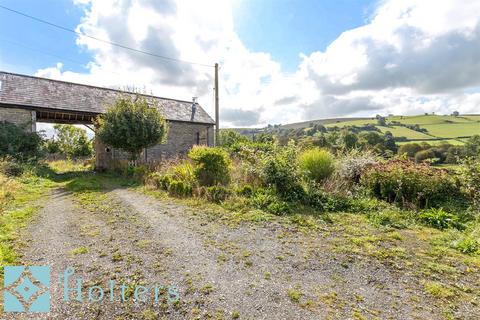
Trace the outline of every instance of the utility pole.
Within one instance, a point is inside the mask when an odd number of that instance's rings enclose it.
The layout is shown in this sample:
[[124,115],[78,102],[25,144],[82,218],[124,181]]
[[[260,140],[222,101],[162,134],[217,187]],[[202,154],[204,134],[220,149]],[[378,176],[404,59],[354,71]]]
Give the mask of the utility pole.
[[218,63],[215,63],[215,141],[214,145],[217,146],[219,142],[219,82],[218,75],[219,67]]

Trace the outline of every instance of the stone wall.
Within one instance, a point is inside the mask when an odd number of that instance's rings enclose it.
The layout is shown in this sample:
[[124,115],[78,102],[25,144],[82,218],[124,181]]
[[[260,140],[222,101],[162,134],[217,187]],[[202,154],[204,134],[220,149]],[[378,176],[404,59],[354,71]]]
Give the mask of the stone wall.
[[32,132],[36,131],[36,112],[34,111],[22,109],[12,108],[8,108],[0,107],[0,122],[6,121],[7,122],[13,123],[20,126],[25,126],[25,129]]
[[[178,156],[184,156],[195,144],[213,146],[214,136],[214,129],[213,125],[200,124],[196,123],[178,122],[168,122],[169,128],[168,134],[166,142],[149,148],[140,155],[139,160],[143,162],[157,162],[166,159]],[[128,160],[130,155],[120,150],[116,150],[105,145],[96,139],[95,145],[96,159],[96,167],[101,170],[109,167],[112,161],[119,160]]]

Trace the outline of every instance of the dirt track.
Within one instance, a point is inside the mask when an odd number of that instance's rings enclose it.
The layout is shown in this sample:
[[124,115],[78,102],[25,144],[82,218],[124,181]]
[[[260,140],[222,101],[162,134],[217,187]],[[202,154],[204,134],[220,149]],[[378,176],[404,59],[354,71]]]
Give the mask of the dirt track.
[[[232,225],[212,216],[181,204],[154,198],[132,190],[117,188],[99,194],[94,206],[82,205],[75,196],[60,189],[54,191],[44,207],[24,233],[27,244],[23,249],[23,265],[50,265],[52,270],[52,305],[50,314],[37,314],[31,319],[155,319],[159,318],[174,319],[206,318],[277,319],[441,319],[441,310],[437,309],[433,300],[425,294],[413,273],[365,256],[338,252],[335,248],[335,231],[321,230],[313,234],[306,234],[277,223]],[[179,302],[170,304],[164,291],[158,304],[150,295],[146,302],[134,302],[132,291],[138,284],[149,288],[157,285],[178,286]],[[68,303],[63,301],[63,272],[68,266],[75,267],[75,275],[70,278],[69,288],[76,287],[73,278],[82,277],[84,302],[73,301],[73,292]],[[126,303],[121,301],[120,295],[115,295],[115,302],[108,301],[109,280],[128,284]],[[105,288],[105,299],[100,302],[88,302],[88,288],[94,285]],[[463,313],[480,317],[479,311],[467,306]],[[21,313],[16,318],[29,318]]]

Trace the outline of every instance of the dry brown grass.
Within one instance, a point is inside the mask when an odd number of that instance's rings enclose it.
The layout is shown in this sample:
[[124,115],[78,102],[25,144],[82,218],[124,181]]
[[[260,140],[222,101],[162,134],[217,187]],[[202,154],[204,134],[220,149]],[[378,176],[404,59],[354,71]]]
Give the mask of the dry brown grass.
[[20,184],[12,179],[0,174],[0,212],[1,212],[8,202],[8,201],[12,199],[16,191],[20,188]]

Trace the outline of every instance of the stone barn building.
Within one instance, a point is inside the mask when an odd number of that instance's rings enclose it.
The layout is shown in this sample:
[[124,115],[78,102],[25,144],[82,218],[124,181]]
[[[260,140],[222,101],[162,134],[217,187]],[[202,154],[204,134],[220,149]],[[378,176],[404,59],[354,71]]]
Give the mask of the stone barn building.
[[[4,72],[0,72],[0,121],[6,121],[25,126],[26,130],[36,131],[36,122],[92,125],[95,118],[106,111],[107,107],[115,102],[118,98],[126,95],[134,96],[134,93],[111,89],[48,79]],[[148,162],[159,161],[166,158],[185,154],[194,145],[203,145],[212,146],[214,137],[214,121],[200,105],[193,101],[184,101],[141,94],[149,101],[158,106],[159,110],[167,121],[169,129],[166,142],[149,148],[142,153],[141,159]],[[113,160],[121,160],[126,159],[126,154],[102,144],[102,142],[95,138],[96,169],[106,169]]]

